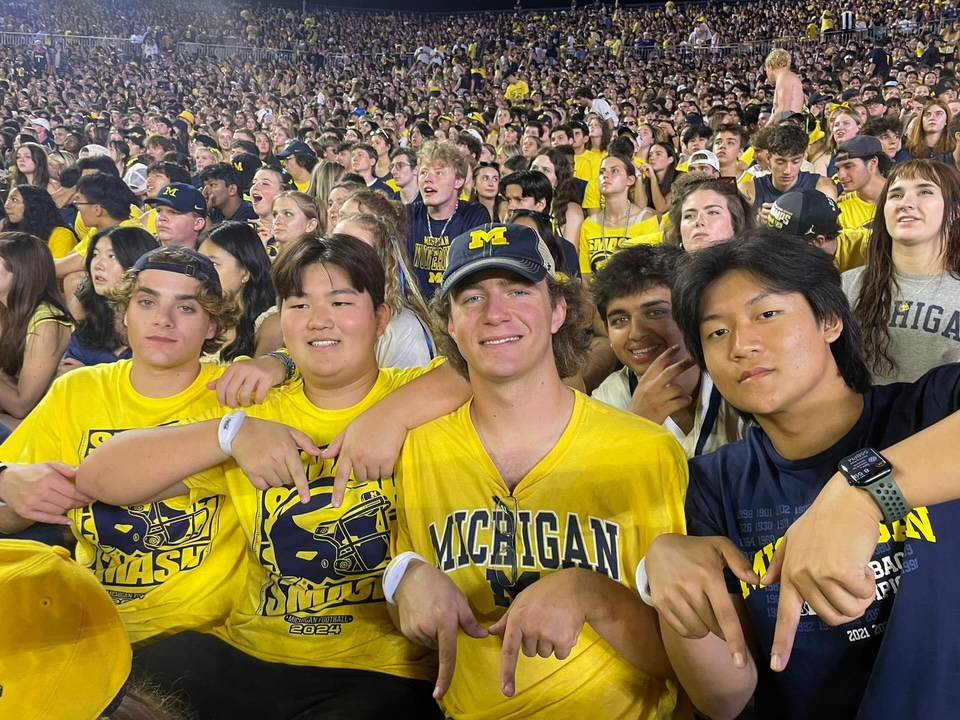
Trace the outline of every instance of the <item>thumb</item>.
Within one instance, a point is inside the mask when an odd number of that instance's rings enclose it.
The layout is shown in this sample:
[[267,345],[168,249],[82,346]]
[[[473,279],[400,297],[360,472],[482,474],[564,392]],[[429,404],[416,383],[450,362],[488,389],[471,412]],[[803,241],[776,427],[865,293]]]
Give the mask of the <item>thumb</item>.
[[480,639],[487,637],[491,631],[481,625],[464,599],[458,611],[458,622],[464,633],[473,638]]
[[296,443],[298,448],[302,451],[313,456],[318,456],[322,453],[319,448],[310,437],[301,431],[294,428],[290,428],[291,436]]
[[717,548],[721,554],[727,567],[741,580],[747,583],[754,585],[758,584],[760,580],[759,576],[754,571],[750,563],[737,546],[733,542],[726,538],[718,538],[722,541]]
[[77,472],[76,467],[67,464],[59,461],[52,461],[47,463],[48,467],[49,467],[63,476],[64,478],[75,479]]
[[344,439],[344,432],[342,430],[320,453],[320,457],[327,458],[338,456],[341,451]]
[[509,608],[508,611],[503,615],[492,625],[487,630],[487,634],[503,637],[508,620]]
[[219,378],[209,382],[206,384],[206,388],[212,390],[216,390],[218,384]]
[[767,586],[777,583],[780,579],[786,553],[786,546],[787,542],[786,535],[778,548],[777,548],[767,569],[760,581],[762,585]]

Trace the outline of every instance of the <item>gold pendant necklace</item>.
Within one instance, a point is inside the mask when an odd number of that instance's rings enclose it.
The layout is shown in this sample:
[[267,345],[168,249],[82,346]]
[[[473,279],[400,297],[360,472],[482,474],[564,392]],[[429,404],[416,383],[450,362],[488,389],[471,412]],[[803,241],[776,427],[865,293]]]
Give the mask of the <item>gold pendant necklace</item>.
[[933,279],[942,277],[942,273],[940,274],[929,277],[927,281],[921,286],[919,290],[915,292],[909,300],[902,300],[899,305],[899,312],[905,313],[909,311],[911,304],[923,291],[932,281]]

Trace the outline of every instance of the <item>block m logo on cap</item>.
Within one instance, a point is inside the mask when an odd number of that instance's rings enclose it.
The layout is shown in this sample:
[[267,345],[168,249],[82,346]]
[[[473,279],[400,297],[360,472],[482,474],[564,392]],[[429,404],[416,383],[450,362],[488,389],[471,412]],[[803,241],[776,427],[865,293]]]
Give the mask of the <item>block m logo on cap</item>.
[[162,193],[165,196],[173,197],[177,197],[178,192],[178,188],[169,185],[165,187]]
[[501,226],[486,230],[479,229],[470,232],[471,241],[468,247],[471,251],[481,249],[487,244],[497,246],[507,246],[509,243],[506,237],[506,226]]

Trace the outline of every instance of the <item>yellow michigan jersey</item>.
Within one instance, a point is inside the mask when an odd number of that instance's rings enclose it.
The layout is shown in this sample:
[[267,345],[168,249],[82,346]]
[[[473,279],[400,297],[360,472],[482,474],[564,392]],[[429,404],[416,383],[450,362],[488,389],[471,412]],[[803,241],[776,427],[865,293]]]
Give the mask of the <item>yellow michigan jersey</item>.
[[598,177],[601,162],[606,155],[603,151],[586,150],[574,158],[574,177],[578,178],[586,182],[590,182]]
[[[470,402],[455,412],[412,431],[406,440],[398,467],[399,498],[393,551],[416,551],[447,574],[465,594],[478,620],[487,627],[501,617],[521,589],[549,572],[566,567],[587,567],[635,590],[634,570],[657,535],[685,531],[683,501],[687,480],[687,463],[678,442],[663,428],[577,393],[570,422],[556,445],[512,490],[508,489],[483,446],[470,417]],[[449,718],[476,720],[547,718],[659,719],[676,717],[677,689],[671,682],[645,675],[617,654],[591,627],[585,625],[576,646],[567,660],[519,657],[515,697],[505,698],[499,686],[501,638],[474,639],[459,633],[454,681],[441,703]]]
[[[93,571],[115,601],[133,643],[140,643],[189,629],[206,629],[223,622],[239,591],[244,573],[243,539],[229,499],[211,494],[194,493],[160,502],[118,507],[96,502],[69,513],[77,541],[76,560]],[[168,398],[148,398],[136,392],[130,381],[131,360],[121,361],[78,369],[56,380],[44,398],[0,448],[0,459],[10,463],[34,463],[58,460],[74,466],[112,436],[125,430],[169,424],[217,406],[216,395],[205,386],[221,374],[222,368],[203,364],[199,377],[185,390]]]
[[620,227],[603,226],[596,215],[586,218],[581,226],[579,255],[581,274],[591,274],[597,272],[614,253],[626,245],[628,238],[637,238],[655,233],[659,230],[659,221],[655,215],[646,219],[631,222],[628,228]]
[[863,228],[855,229],[841,229],[837,239],[837,248],[834,259],[836,267],[842,272],[866,265],[867,248],[872,231]]
[[[304,455],[305,468],[310,485],[311,502],[302,504],[294,487],[257,491],[233,460],[187,479],[187,485],[195,491],[230,496],[247,542],[248,568],[246,584],[224,627],[214,631],[218,637],[247,653],[268,662],[356,669],[426,680],[435,678],[435,662],[430,652],[407,641],[392,625],[383,596],[382,575],[389,559],[390,533],[395,516],[396,486],[392,478],[366,482],[350,481],[341,509],[329,506],[338,461]],[[329,444],[348,423],[398,387],[426,372],[428,368],[382,369],[372,391],[356,406],[339,410],[321,410],[305,397],[300,381],[275,391],[263,404],[246,409],[249,416],[283,423],[301,429],[321,448]],[[209,420],[220,416],[210,411],[195,420]]]
[[840,219],[841,229],[870,229],[876,212],[876,204],[864,201],[855,191],[841,195],[837,201],[838,206],[841,211]]
[[[98,232],[96,228],[89,228],[85,226],[79,213],[78,213],[74,222],[74,232],[79,242],[72,250],[85,258],[90,242],[95,234]],[[137,205],[130,204],[130,216],[126,219],[120,222],[121,226],[141,227],[140,218],[143,212]]]

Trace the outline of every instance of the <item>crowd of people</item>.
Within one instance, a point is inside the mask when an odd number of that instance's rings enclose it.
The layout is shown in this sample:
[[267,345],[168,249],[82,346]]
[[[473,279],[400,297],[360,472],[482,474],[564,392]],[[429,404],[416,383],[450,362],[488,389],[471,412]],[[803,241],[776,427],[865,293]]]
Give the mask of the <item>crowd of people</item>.
[[[20,717],[46,706],[54,717],[169,718],[519,718],[914,718],[947,717],[960,699],[951,601],[960,587],[949,569],[959,541],[953,448],[960,394],[960,99],[955,57],[960,27],[953,4],[734,4],[576,7],[562,11],[436,16],[185,3],[0,2],[0,29],[13,45],[0,45],[0,194],[0,579],[29,601],[0,620],[18,645],[0,653],[0,714]],[[102,637],[97,663],[59,663],[64,683],[36,684],[37,647],[95,652],[75,638]],[[94,612],[49,615],[69,585]]]

